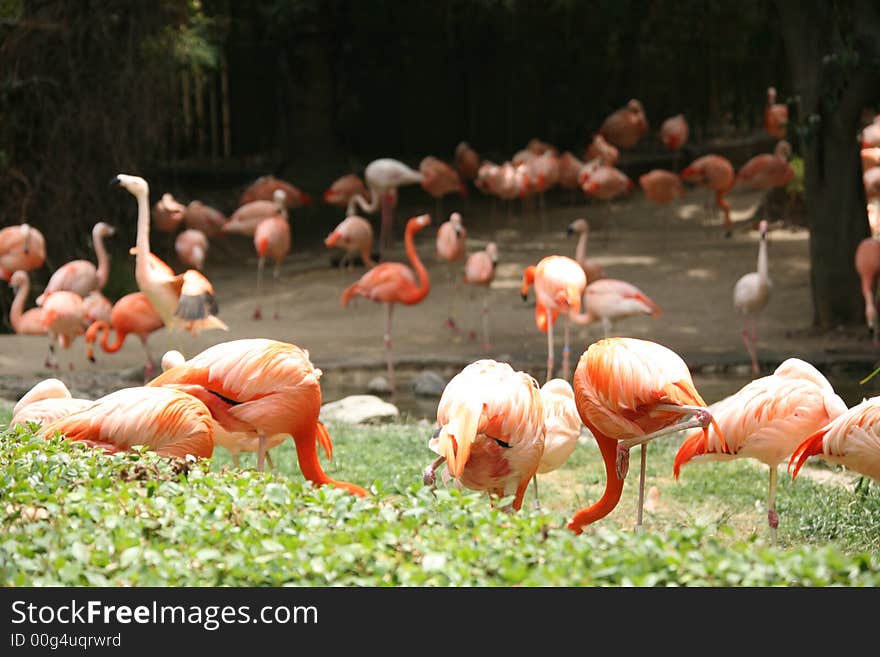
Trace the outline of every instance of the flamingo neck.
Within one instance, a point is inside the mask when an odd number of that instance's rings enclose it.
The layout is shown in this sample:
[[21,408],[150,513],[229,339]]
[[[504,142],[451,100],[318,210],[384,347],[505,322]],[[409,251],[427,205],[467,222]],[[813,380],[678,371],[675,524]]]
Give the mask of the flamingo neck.
[[370,199],[368,202],[361,193],[355,194],[349,199],[346,214],[349,216],[355,213],[356,207],[358,207],[364,212],[371,214],[375,212],[379,206],[380,199],[384,194],[377,192],[376,188],[370,186],[369,190],[370,194]]
[[760,241],[757,264],[757,271],[759,278],[764,284],[769,280],[768,268],[768,261],[766,237],[762,236]]
[[583,531],[583,527],[596,521],[608,515],[617,505],[621,497],[624,480],[618,477],[616,467],[617,440],[597,432],[594,428],[590,427],[595,437],[598,446],[602,454],[606,472],[606,488],[601,498],[592,505],[577,512],[568,524],[568,528],[578,534]]
[[422,300],[428,293],[430,289],[430,282],[427,270],[419,257],[415,248],[414,239],[414,235],[417,229],[415,225],[409,225],[405,233],[405,246],[406,252],[411,264],[417,275],[419,283],[415,288],[412,288],[406,299],[406,303],[416,303]]
[[9,319],[12,326],[16,333],[20,330],[22,316],[26,299],[29,293],[29,280],[20,287],[16,293],[10,309],[10,314]]
[[126,334],[118,329],[115,330],[115,340],[111,345],[109,342],[111,328],[105,321],[101,329],[101,339],[100,343],[103,350],[108,353],[116,353],[122,346]]
[[372,259],[369,246],[365,246],[361,251],[361,257],[365,265],[370,268],[375,267],[377,263]]
[[93,243],[97,258],[97,268],[96,273],[98,284],[97,290],[104,289],[108,279],[110,266],[109,259],[109,255],[104,245],[101,232],[97,228],[93,230]]
[[150,241],[149,242],[150,219],[150,212],[148,196],[148,192],[146,191],[137,195],[138,213],[137,224],[136,247],[136,278],[139,279],[147,274],[149,267]]
[[576,261],[582,265],[586,262],[586,250],[588,238],[586,231],[585,231],[580,234],[577,244],[575,253],[575,257]]

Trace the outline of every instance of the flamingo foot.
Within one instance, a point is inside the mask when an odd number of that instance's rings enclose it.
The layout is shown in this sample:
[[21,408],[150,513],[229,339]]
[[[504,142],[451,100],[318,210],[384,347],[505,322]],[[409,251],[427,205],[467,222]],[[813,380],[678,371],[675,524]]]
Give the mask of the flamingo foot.
[[436,483],[436,469],[445,461],[445,457],[442,456],[437,458],[424,468],[423,473],[423,485],[433,488]]
[[629,463],[629,448],[619,443],[618,442],[616,454],[616,473],[619,479],[624,479],[628,473]]
[[252,318],[252,319],[257,320],[261,320],[262,318],[262,313],[260,308],[258,307],[259,308],[255,308]]
[[774,530],[778,528],[779,522],[779,518],[778,513],[774,510],[768,510],[768,523],[770,527]]

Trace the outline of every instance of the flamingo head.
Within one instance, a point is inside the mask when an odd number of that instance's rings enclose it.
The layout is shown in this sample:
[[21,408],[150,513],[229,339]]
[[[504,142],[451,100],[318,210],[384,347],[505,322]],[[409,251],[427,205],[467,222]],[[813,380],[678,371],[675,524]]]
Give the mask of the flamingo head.
[[126,174],[119,174],[109,181],[111,186],[118,186],[124,188],[136,197],[149,197],[149,186],[146,180],[142,177]]
[[485,248],[486,253],[488,254],[492,263],[493,268],[495,267],[498,261],[498,248],[496,242],[489,242]]
[[431,218],[430,214],[423,214],[410,218],[407,224],[408,229],[411,225],[413,230],[420,230],[426,227],[431,224]]
[[577,233],[589,233],[589,226],[587,220],[584,218],[578,218],[571,222],[568,226],[566,230],[567,236],[571,236]]
[[759,224],[759,233],[762,240],[766,239],[768,228],[768,222],[765,220],[761,220]]
[[525,302],[528,298],[528,293],[529,289],[534,283],[536,266],[532,265],[524,269],[521,290],[521,296]]
[[103,237],[107,237],[115,234],[115,228],[111,225],[107,223],[102,221],[94,225],[93,232],[93,236]]
[[26,272],[22,270],[15,271],[10,277],[4,270],[0,269],[0,273],[2,273],[4,278],[12,289],[16,291],[28,283],[28,276]]

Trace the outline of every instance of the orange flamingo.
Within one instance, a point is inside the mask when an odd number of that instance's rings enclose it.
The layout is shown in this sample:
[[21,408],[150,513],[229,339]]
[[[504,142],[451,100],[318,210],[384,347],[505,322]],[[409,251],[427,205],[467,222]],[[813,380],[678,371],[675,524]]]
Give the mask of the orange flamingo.
[[204,403],[183,391],[164,387],[132,387],[121,389],[99,398],[86,407],[43,425],[41,432],[47,438],[58,432],[70,441],[78,441],[111,453],[130,450],[136,445],[144,445],[161,456],[184,458],[189,455],[199,458],[207,458],[213,454],[214,444],[211,414]]
[[610,201],[633,190],[635,185],[630,178],[622,171],[614,166],[601,165],[589,174],[582,184],[582,190],[585,195],[604,201]]
[[367,195],[367,189],[362,179],[357,174],[346,174],[335,180],[325,191],[322,196],[325,203],[333,206],[345,208],[353,196],[358,194],[363,195]]
[[183,222],[188,229],[200,231],[207,238],[211,238],[219,236],[222,232],[222,228],[228,220],[225,214],[217,209],[198,200],[192,200],[185,208]]
[[359,256],[366,267],[374,267],[377,263],[373,258],[371,252],[374,237],[373,228],[369,221],[358,215],[350,215],[337,225],[324,241],[326,248],[341,247],[344,252],[339,264],[340,267],[345,266],[350,269],[356,256]]
[[344,290],[341,296],[342,307],[346,307],[351,298],[360,296],[385,305],[385,331],[384,336],[389,384],[392,393],[396,388],[393,369],[391,331],[392,311],[395,304],[415,305],[423,300],[430,291],[430,281],[427,270],[419,258],[414,245],[414,234],[431,224],[431,215],[424,214],[410,218],[407,223],[404,237],[406,253],[412,265],[412,269],[401,263],[391,262],[382,263],[364,273],[360,279]]
[[[481,317],[482,321],[483,347],[486,351],[491,348],[489,337],[489,312],[488,307],[489,289],[494,279],[498,258],[498,248],[496,242],[489,242],[484,249],[470,254],[465,263],[464,282],[471,287],[471,292],[476,287],[484,288]],[[476,339],[476,331],[470,331],[470,339]]]
[[643,106],[639,100],[631,99],[626,105],[609,115],[603,122],[598,132],[610,143],[620,148],[631,149],[648,131],[648,125]]
[[778,139],[784,139],[786,135],[789,114],[787,104],[776,103],[777,97],[777,90],[773,87],[767,88],[767,99],[764,112],[764,128],[767,133]]
[[465,181],[472,181],[476,179],[481,161],[479,154],[465,140],[457,144],[454,153],[454,165],[461,179]]
[[46,258],[45,239],[41,232],[28,224],[24,223],[0,229],[0,277],[7,281],[14,272],[20,270],[28,272],[43,266]]
[[583,312],[570,315],[570,320],[584,326],[600,320],[606,338],[611,337],[613,322],[630,317],[641,315],[649,315],[656,319],[662,314],[661,308],[640,289],[626,281],[608,278],[603,278],[587,285],[584,291],[582,304]]
[[796,447],[807,437],[847,410],[846,404],[834,391],[827,379],[811,364],[796,358],[788,358],[770,375],[751,381],[734,394],[712,405],[712,414],[724,437],[724,441],[720,440],[714,428],[690,433],[683,441],[674,459],[674,476],[678,480],[682,466],[690,462],[725,461],[740,458],[755,459],[769,466],[768,517],[772,543],[775,545],[779,520],[776,508],[777,466],[788,459]]
[[[757,357],[757,316],[764,308],[768,302],[772,286],[768,271],[767,238],[768,224],[763,219],[759,224],[759,245],[757,265],[757,271],[745,274],[738,279],[733,290],[733,300],[735,309],[743,316],[742,338],[750,355],[753,373],[759,373],[760,369]],[[750,337],[745,322],[751,318],[751,335]]]
[[454,319],[455,298],[458,290],[458,278],[455,272],[458,263],[466,258],[466,245],[467,231],[462,222],[461,213],[453,212],[447,221],[440,224],[436,236],[436,256],[447,264],[448,283],[451,288],[448,307],[448,317],[443,325],[454,331],[459,331]]
[[35,422],[45,424],[90,406],[94,402],[88,399],[74,398],[65,384],[57,378],[48,378],[37,383],[15,404],[9,426],[20,424],[25,425],[29,422]]
[[239,200],[239,206],[258,200],[272,201],[276,191],[280,190],[285,193],[285,203],[288,210],[303,206],[311,207],[312,203],[311,198],[307,194],[291,183],[271,175],[265,175],[260,177],[248,186],[242,193]]
[[283,191],[276,191],[280,214],[261,220],[254,233],[254,244],[258,257],[257,304],[253,314],[253,319],[262,319],[262,314],[260,304],[262,300],[262,285],[263,271],[266,258],[274,259],[272,293],[274,304],[273,319],[279,319],[277,295],[277,285],[280,278],[281,266],[285,257],[289,254],[291,247],[291,231],[287,216]]
[[173,270],[150,251],[149,232],[150,216],[148,203],[149,193],[148,183],[141,177],[124,174],[119,174],[114,178],[113,183],[124,188],[136,198],[138,205],[135,276],[140,291],[144,293],[169,329],[184,328],[194,335],[202,330],[219,329],[228,330],[226,324],[217,317],[218,307],[211,282],[196,270],[190,269],[179,275],[174,275]]
[[[101,320],[93,322],[86,331],[85,336],[87,358],[92,362],[96,362],[92,345],[97,340],[105,353],[114,353],[120,350],[128,334],[136,335],[140,339],[145,355],[145,365],[144,374],[146,381],[151,378],[156,367],[151,356],[148,343],[149,336],[164,326],[164,321],[143,292],[134,292],[123,296],[112,307],[109,322]],[[115,340],[111,343],[108,336],[112,329],[116,332]]]
[[[573,377],[573,385],[578,412],[583,423],[592,433],[602,454],[606,472],[606,486],[602,497],[594,504],[575,513],[567,526],[579,535],[584,527],[608,515],[619,503],[629,464],[629,451],[633,446],[642,445],[637,527],[642,525],[647,442],[686,429],[699,427],[705,430],[714,421],[702,398],[696,389],[687,366],[677,353],[657,343],[633,338],[620,337],[603,339],[591,344],[580,358]],[[719,431],[720,440],[724,445],[724,433]]]
[[448,473],[468,489],[488,492],[490,496],[504,497],[513,495],[512,508],[520,511],[525,492],[538,467],[544,448],[544,416],[543,403],[537,382],[527,373],[514,370],[509,364],[488,359],[481,359],[466,366],[448,382],[438,403],[436,429],[427,446],[439,456],[422,472],[425,485],[434,486],[435,470],[445,461]]
[[186,266],[202,271],[209,244],[207,235],[201,230],[193,228],[188,228],[178,234],[175,240],[175,250],[180,261]]
[[257,227],[263,220],[271,217],[286,216],[283,191],[279,191],[271,200],[258,199],[244,204],[235,210],[221,229],[221,234],[238,234],[253,238]]
[[554,255],[543,258],[537,265],[525,267],[520,294],[527,301],[529,288],[534,284],[536,300],[535,320],[538,329],[547,333],[548,351],[546,382],[553,378],[554,355],[553,330],[557,317],[561,312],[565,317],[563,354],[562,361],[562,378],[567,379],[569,374],[569,337],[570,332],[569,315],[580,313],[582,296],[587,283],[583,268],[574,260],[565,256]]
[[109,322],[113,304],[110,300],[101,293],[97,291],[91,291],[83,300],[84,325],[86,328],[94,322],[101,320]]
[[540,389],[544,412],[544,421],[545,435],[543,452],[533,480],[536,503],[539,503],[537,474],[544,474],[559,469],[573,453],[577,445],[582,425],[575,401],[573,388],[566,379],[555,378],[546,382]]
[[860,278],[861,288],[865,306],[865,318],[868,327],[871,331],[874,344],[878,345],[878,316],[876,300],[877,296],[877,281],[880,274],[880,240],[873,237],[867,237],[862,240],[857,247],[854,258],[855,268]]
[[860,155],[863,171],[876,167],[880,167],[880,147],[874,147],[862,148],[860,151]]
[[258,338],[227,341],[210,347],[190,359],[167,370],[151,381],[148,386],[178,386],[205,401],[214,419],[228,431],[254,432],[259,436],[258,467],[262,471],[267,439],[278,434],[293,436],[300,469],[305,478],[318,486],[326,484],[341,488],[363,497],[368,493],[356,484],[333,480],[324,472],[318,459],[317,444],[321,444],[328,458],[332,458],[332,444],[329,434],[319,419],[321,404],[320,370],[313,366],[306,351],[295,345],[278,341]]
[[419,164],[419,170],[422,174],[421,185],[428,194],[435,199],[438,215],[440,211],[440,204],[442,197],[449,194],[458,193],[463,197],[467,197],[467,187],[454,167],[434,156],[425,156]]
[[20,335],[46,335],[46,330],[43,321],[44,308],[35,307],[25,311],[24,307],[29,293],[30,285],[28,273],[19,269],[11,275],[8,284],[13,289],[14,296],[9,315],[9,320],[14,332]]
[[723,223],[725,231],[725,237],[730,237],[732,233],[732,223],[730,215],[730,206],[726,199],[726,195],[732,187],[735,181],[735,175],[733,166],[727,158],[716,154],[708,154],[698,158],[679,173],[684,182],[690,182],[708,188],[714,192],[716,205],[723,211]]
[[42,305],[44,298],[55,291],[66,290],[73,292],[84,298],[93,290],[101,291],[106,284],[110,269],[110,258],[104,245],[103,239],[116,233],[114,227],[104,222],[97,222],[92,229],[92,239],[98,262],[97,266],[90,261],[83,259],[72,260],[58,268],[51,276],[43,292],[36,300],[36,305]]
[[653,169],[639,177],[639,184],[648,200],[654,203],[661,204],[667,204],[681,197],[684,193],[684,187],[681,178],[673,172],[660,169]]
[[[42,323],[49,337],[49,352],[44,366],[55,369],[60,369],[54,356],[56,343],[66,350],[73,344],[77,336],[84,333],[84,319],[83,298],[76,293],[64,290],[59,290],[44,297],[42,307],[44,311],[42,317]],[[69,369],[74,369],[72,359],[69,363]]]
[[575,254],[574,258],[582,267],[586,276],[587,284],[604,277],[604,271],[601,265],[596,261],[586,257],[587,246],[589,231],[589,224],[585,218],[579,218],[572,221],[568,226],[566,231],[568,236],[579,235],[575,250]]
[[786,186],[794,179],[795,173],[789,161],[792,152],[790,144],[786,141],[782,140],[776,143],[773,153],[763,153],[750,158],[737,172],[734,186],[743,186],[755,189],[763,189],[767,190]]
[[794,480],[806,461],[814,456],[831,464],[843,466],[859,474],[880,482],[880,397],[876,396],[865,400],[841,414],[806,439],[794,449],[789,461],[789,469]]

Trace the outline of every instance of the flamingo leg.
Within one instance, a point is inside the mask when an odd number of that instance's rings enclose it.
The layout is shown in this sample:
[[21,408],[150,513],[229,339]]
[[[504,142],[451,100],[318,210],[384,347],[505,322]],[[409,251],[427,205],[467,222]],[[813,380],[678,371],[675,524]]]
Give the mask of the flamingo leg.
[[566,314],[564,326],[564,343],[562,357],[562,378],[568,380],[569,375],[570,357],[570,349],[569,345],[570,337],[570,326],[568,316]]
[[547,315],[547,325],[548,347],[548,352],[546,381],[549,381],[552,377],[554,362],[553,328],[553,319],[552,312],[548,308]]
[[459,329],[454,320],[455,308],[455,299],[457,290],[457,286],[454,279],[454,275],[453,266],[450,264],[447,269],[447,278],[450,291],[448,307],[448,317],[444,324],[444,326],[455,332],[459,332]]
[[435,473],[437,468],[445,461],[445,457],[439,456],[427,466],[423,471],[423,484],[426,486],[434,487],[436,482],[436,477]]
[[387,370],[389,386],[393,395],[396,389],[393,369],[392,350],[392,342],[391,331],[393,304],[386,302],[385,325],[384,340],[386,352]]
[[234,467],[237,469],[241,468],[240,467],[240,462],[239,455],[237,454],[232,454],[232,458]]
[[643,513],[645,486],[646,472],[647,444],[642,444],[641,447],[639,491],[638,500],[636,530],[641,530],[643,521]]
[[266,438],[261,432],[258,439],[258,448],[257,469],[260,473],[264,471],[264,461],[266,453]]
[[488,287],[485,291],[483,298],[482,316],[483,332],[483,348],[487,350],[491,349],[491,344],[489,338],[489,311],[488,307],[489,293]]
[[776,546],[777,540],[777,530],[779,522],[779,518],[776,509],[775,503],[777,479],[777,469],[775,465],[770,467],[768,503],[768,524],[770,528],[771,539],[772,545]]
[[539,497],[537,473],[532,477],[532,481],[535,493],[535,509],[540,509],[541,507]]
[[275,471],[275,467],[269,451],[267,451],[265,455],[267,464],[272,471]]
[[152,380],[155,369],[155,365],[151,356],[146,336],[142,336],[141,340],[146,359],[144,370],[145,381]]
[[264,257],[261,256],[258,261],[257,293],[257,303],[253,315],[253,319],[256,320],[262,319],[262,314],[260,305],[262,301],[262,282],[264,263]]
[[273,319],[277,320],[280,319],[279,306],[277,294],[277,287],[280,277],[281,261],[277,260],[273,272],[272,290],[273,304],[274,309],[273,312]]
[[751,359],[752,373],[758,374],[760,369],[758,364],[756,348],[749,335],[749,333],[744,323],[742,331],[742,337]]

